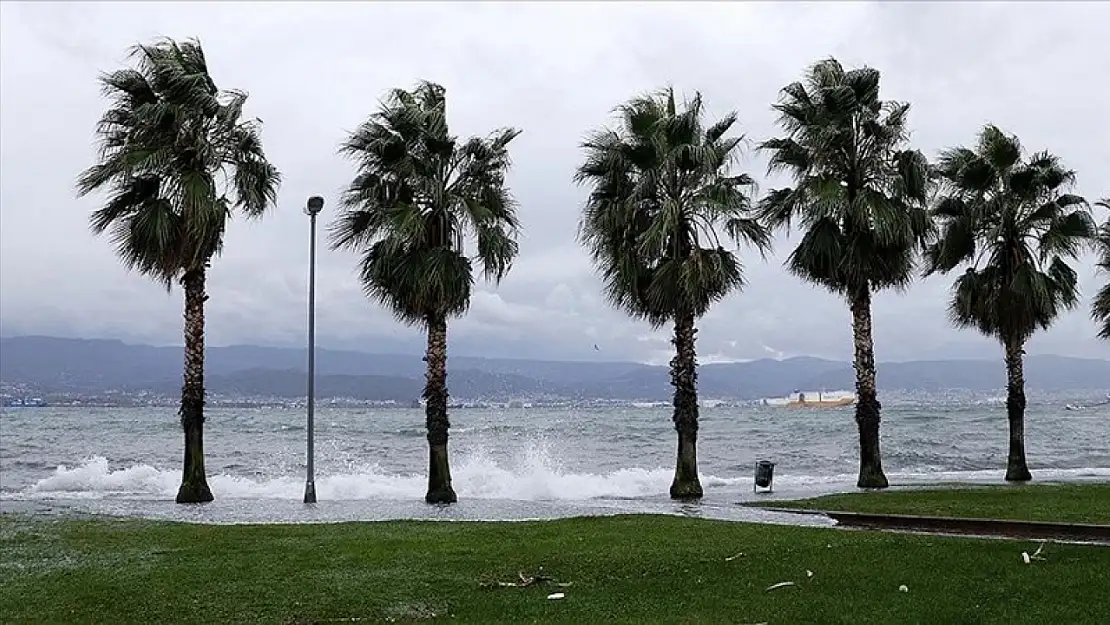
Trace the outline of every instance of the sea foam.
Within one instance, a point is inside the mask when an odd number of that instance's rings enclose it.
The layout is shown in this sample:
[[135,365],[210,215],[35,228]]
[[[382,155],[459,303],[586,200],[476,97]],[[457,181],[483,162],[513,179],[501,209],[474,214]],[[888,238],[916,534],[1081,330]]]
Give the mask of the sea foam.
[[[513,463],[498,462],[485,455],[475,455],[459,461],[452,469],[453,485],[460,498],[517,500],[522,501],[582,501],[594,499],[631,499],[666,495],[674,470],[663,468],[626,468],[604,473],[566,472],[543,451],[532,450]],[[168,498],[174,496],[180,483],[180,470],[140,464],[127,467],[114,467],[104,456],[94,456],[75,466],[60,465],[52,473],[21,494],[29,498],[101,498],[105,497]],[[317,494],[321,499],[344,500],[387,499],[414,499],[423,497],[427,484],[424,475],[390,473],[374,463],[340,472],[318,475],[316,481]],[[259,478],[222,473],[208,476],[208,482],[215,496],[248,499],[288,499],[302,496],[304,485],[304,474]],[[706,489],[721,488],[746,482],[748,478],[726,478],[703,474],[702,483]]]
[[[559,469],[558,464],[542,451],[533,451],[512,463],[499,462],[481,454],[458,461],[453,469],[453,485],[460,498],[527,501],[582,501],[602,499],[645,499],[666,496],[674,472],[666,468],[627,468],[601,473],[570,472]],[[180,483],[180,470],[140,464],[114,468],[104,456],[94,456],[75,466],[58,466],[52,474],[22,492],[6,494],[18,499],[91,499],[110,498],[173,499]],[[316,477],[317,496],[330,500],[414,500],[422,498],[426,488],[425,475],[389,473],[374,463]],[[239,499],[298,499],[304,492],[304,474],[269,477],[250,477],[222,473],[209,476],[208,481],[215,497]],[[888,472],[891,483],[909,485],[945,482],[987,483],[1000,481],[1000,470],[950,471],[924,469]],[[781,474],[775,477],[776,486],[793,491],[828,492],[851,489],[856,477],[852,473],[820,476]],[[1038,481],[1110,479],[1110,468],[1034,469]],[[701,480],[706,492],[750,488],[751,476],[723,477],[703,474]]]

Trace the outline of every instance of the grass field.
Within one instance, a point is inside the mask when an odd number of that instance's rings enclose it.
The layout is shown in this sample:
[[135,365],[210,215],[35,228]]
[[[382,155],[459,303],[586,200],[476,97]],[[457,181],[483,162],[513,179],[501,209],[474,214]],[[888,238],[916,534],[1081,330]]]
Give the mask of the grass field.
[[795,501],[777,501],[751,505],[831,511],[973,518],[986,518],[1075,523],[1110,524],[1110,483],[1086,484],[1046,484],[997,486],[974,488],[955,488],[931,490],[896,490],[840,494]]
[[[7,623],[337,623],[341,622],[574,623],[664,623],[871,624],[896,623],[1102,624],[1110,622],[1110,548],[1048,544],[1041,559],[1024,565],[1020,553],[1036,549],[1035,543],[731,523],[672,517],[632,516],[521,523],[404,522],[315,525],[212,526],[121,520],[64,520],[8,515],[0,517],[0,619]],[[514,580],[519,572],[534,573],[540,570],[570,587],[488,588],[482,583]],[[768,591],[767,587],[786,580],[797,585]],[[547,600],[550,592],[565,592],[563,600]]]

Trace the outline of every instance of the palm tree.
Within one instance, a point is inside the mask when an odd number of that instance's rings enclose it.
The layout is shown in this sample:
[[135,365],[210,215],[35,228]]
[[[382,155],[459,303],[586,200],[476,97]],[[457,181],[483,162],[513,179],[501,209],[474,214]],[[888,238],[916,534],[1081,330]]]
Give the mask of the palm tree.
[[602,276],[608,301],[631,316],[648,321],[655,329],[673,322],[675,355],[670,364],[674,398],[673,422],[678,435],[676,471],[669,495],[677,499],[702,497],[696,462],[698,422],[696,335],[695,323],[713,304],[744,284],[740,259],[720,245],[719,230],[736,243],[747,242],[764,252],[771,245],[769,232],[748,215],[753,181],[748,175],[728,172],[740,149],[742,138],[726,136],[738,119],[734,112],[705,129],[700,93],[679,110],[672,88],[659,93],[634,98],[618,108],[618,126],[595,131],[583,145],[586,159],[576,173],[576,183],[589,185],[590,193],[581,217],[579,237]]
[[764,141],[759,148],[770,153],[769,171],[788,171],[793,177],[794,186],[770,191],[760,202],[761,216],[771,228],[789,228],[796,219],[806,231],[785,264],[792,273],[846,298],[852,314],[857,400],[855,418],[859,430],[860,462],[858,488],[883,488],[889,485],[881,464],[880,437],[881,406],[877,394],[871,306],[873,293],[886,288],[905,289],[912,283],[917,252],[931,229],[925,204],[928,184],[928,164],[921,152],[906,149],[908,104],[880,100],[880,72],[866,67],[847,71],[832,57],[810,67],[804,83],[796,82],[783,88],[781,101],[775,106],[786,137]]
[[[1096,294],[1092,309],[1092,316],[1101,326],[1098,337],[1110,341],[1110,281]],[[1098,258],[1098,267],[1110,277],[1110,218],[1102,226],[1097,240]],[[1110,198],[1105,198],[1095,204],[1110,210]]]
[[342,211],[331,227],[332,248],[356,250],[361,256],[360,275],[367,296],[389,308],[400,322],[425,328],[427,334],[425,399],[429,452],[427,503],[451,503],[458,500],[452,486],[448,459],[447,318],[462,316],[469,307],[474,274],[464,245],[468,236],[473,238],[473,250],[485,278],[498,282],[506,275],[518,251],[516,205],[505,180],[510,164],[507,146],[521,131],[502,128],[486,138],[473,137],[461,143],[447,128],[445,88],[423,81],[412,91],[392,89],[378,111],[347,138],[339,151],[357,162],[358,173],[343,193]]
[[976,148],[958,147],[943,151],[936,170],[943,187],[932,212],[941,228],[940,237],[927,249],[927,274],[949,272],[962,265],[967,269],[954,283],[948,312],[956,327],[971,328],[1002,342],[1008,376],[1007,410],[1009,422],[1009,451],[1005,480],[1030,481],[1024,446],[1024,414],[1026,405],[1023,371],[1024,343],[1039,329],[1048,329],[1060,313],[1079,304],[1077,272],[1066,261],[1073,260],[1094,237],[1095,227],[1084,198],[1064,192],[1075,180],[1075,172],[1065,169],[1057,157],[1044,151],[1025,158],[1018,139],[989,124],[979,133]]
[[163,283],[168,291],[175,281],[183,285],[185,305],[184,324],[185,362],[180,414],[185,440],[183,479],[175,501],[179,503],[205,502],[214,499],[206,481],[203,452],[204,392],[204,310],[206,273],[212,259],[221,252],[226,223],[235,209],[250,217],[259,217],[275,202],[281,174],[267,160],[260,142],[260,121],[241,119],[246,93],[219,90],[210,76],[201,44],[194,39],[179,43],[167,38],[152,44],[135,46],[130,53],[135,67],[101,75],[100,83],[111,104],[98,124],[99,161],[81,174],[76,185],[80,196],[102,189],[108,192],[107,202],[91,215],[90,225],[95,234],[108,233],[124,266]]

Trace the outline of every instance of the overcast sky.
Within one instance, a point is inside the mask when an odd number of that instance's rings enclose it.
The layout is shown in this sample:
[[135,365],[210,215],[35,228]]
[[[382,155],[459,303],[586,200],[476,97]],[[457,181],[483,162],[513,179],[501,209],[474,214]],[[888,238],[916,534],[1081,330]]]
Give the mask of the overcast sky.
[[[108,241],[91,236],[86,220],[99,198],[75,199],[74,178],[94,161],[93,128],[105,105],[95,80],[98,72],[122,67],[128,46],[160,36],[201,38],[216,84],[250,92],[247,114],[263,119],[265,150],[285,176],[278,208],[263,222],[234,222],[210,274],[207,325],[209,344],[300,345],[305,337],[308,219],[301,211],[307,195],[326,196],[324,223],[331,219],[336,193],[352,176],[352,166],[335,154],[338,142],[376,108],[383,91],[428,79],[447,86],[451,130],[460,137],[512,125],[526,132],[511,144],[515,165],[510,178],[524,227],[519,260],[501,287],[476,290],[470,314],[449,327],[453,354],[665,362],[669,357],[668,336],[609,309],[599,295],[599,283],[574,237],[584,192],[570,182],[585,132],[610,120],[610,109],[634,94],[672,84],[681,92],[702,91],[712,116],[737,109],[742,131],[755,143],[777,132],[771,107],[781,87],[800,78],[808,64],[832,54],[848,67],[866,64],[881,70],[883,98],[910,101],[914,145],[932,158],[943,147],[970,142],[988,120],[1019,136],[1029,150],[1050,149],[1080,174],[1077,192],[1091,198],[1110,196],[1110,81],[1110,4],[1102,3],[722,3],[333,3],[1,3],[0,136],[0,331],[181,344],[181,297],[121,268]],[[844,359],[850,357],[850,316],[842,300],[789,276],[781,266],[792,242],[780,237],[773,258],[747,257],[748,288],[721,303],[698,325],[701,362],[807,354]],[[907,294],[883,293],[875,300],[876,353],[880,360],[1001,355],[993,342],[949,327],[945,314],[949,276],[917,284]],[[418,352],[422,337],[364,299],[354,274],[354,255],[321,249],[318,276],[318,338],[323,346],[386,352]],[[1098,283],[1090,256],[1080,266],[1084,305],[1032,341],[1028,352],[1109,357],[1110,345],[1095,342],[1088,302]],[[766,185],[764,158],[748,152],[740,166]]]

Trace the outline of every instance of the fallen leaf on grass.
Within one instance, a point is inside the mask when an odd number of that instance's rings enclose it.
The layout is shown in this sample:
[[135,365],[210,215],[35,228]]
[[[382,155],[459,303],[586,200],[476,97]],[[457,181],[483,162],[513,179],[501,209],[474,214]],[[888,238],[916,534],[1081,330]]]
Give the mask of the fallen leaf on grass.
[[812,578],[814,574],[812,571],[808,570],[806,572],[807,578]]
[[726,557],[725,560],[727,562],[743,557],[745,557],[745,553],[744,555],[743,551],[732,556]]
[[779,588],[787,587],[791,587],[797,585],[791,581],[783,581],[785,582],[780,582],[772,585],[766,588],[765,591],[770,591]]

